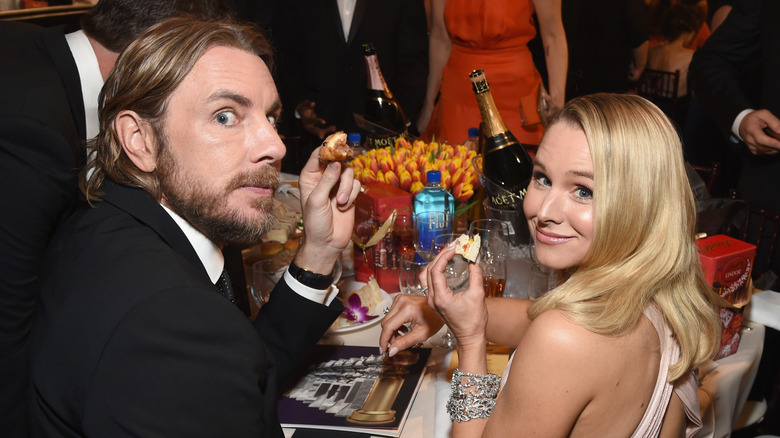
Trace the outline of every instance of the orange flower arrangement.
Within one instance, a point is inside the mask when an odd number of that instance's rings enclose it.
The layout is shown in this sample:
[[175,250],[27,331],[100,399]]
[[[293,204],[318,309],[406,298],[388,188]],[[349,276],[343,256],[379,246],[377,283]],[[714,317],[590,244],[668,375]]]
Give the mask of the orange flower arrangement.
[[476,155],[476,151],[470,151],[463,145],[452,146],[448,144],[434,141],[427,143],[418,139],[411,143],[405,138],[399,137],[394,146],[370,150],[352,160],[351,164],[354,169],[356,178],[363,184],[380,182],[392,185],[414,194],[423,189],[427,182],[426,175],[429,170],[439,170],[442,177],[441,185],[448,190],[459,203],[465,203],[470,199],[479,183],[476,170],[472,164],[472,158]]

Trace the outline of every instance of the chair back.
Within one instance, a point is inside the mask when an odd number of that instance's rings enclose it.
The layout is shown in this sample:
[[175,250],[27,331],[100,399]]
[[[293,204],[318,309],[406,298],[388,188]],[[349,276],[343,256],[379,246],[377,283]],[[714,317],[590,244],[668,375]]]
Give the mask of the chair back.
[[676,121],[677,115],[678,93],[680,78],[680,70],[672,72],[650,69],[645,69],[637,83],[637,94],[646,98],[657,105],[661,109],[672,119]]
[[[752,204],[747,203],[747,207],[744,212],[744,218],[736,222],[739,224],[727,233],[733,237],[752,244],[756,245],[756,257],[754,263],[752,278],[756,279],[771,269],[774,255],[780,235],[780,214]],[[734,192],[731,197],[735,197]]]

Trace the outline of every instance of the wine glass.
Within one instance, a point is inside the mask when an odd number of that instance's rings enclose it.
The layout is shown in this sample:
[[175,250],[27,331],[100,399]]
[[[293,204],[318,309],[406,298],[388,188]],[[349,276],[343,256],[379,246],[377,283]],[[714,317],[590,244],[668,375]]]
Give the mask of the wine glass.
[[410,295],[425,295],[423,287],[420,280],[420,275],[428,263],[419,253],[412,249],[401,254],[400,259],[399,286],[402,293]]
[[[444,273],[447,285],[454,293],[463,292],[468,286],[468,261],[459,254],[455,254],[448,263]],[[451,243],[457,240],[460,234],[454,233],[445,233],[435,237],[432,242],[431,253],[433,258]]]
[[415,247],[419,253],[430,254],[430,259],[434,258],[431,253],[433,239],[438,236],[452,232],[452,216],[450,212],[441,212],[429,211],[415,214],[414,218],[415,238]]
[[558,285],[558,274],[556,270],[539,264],[535,254],[535,249],[532,243],[529,247],[532,264],[529,272],[527,290],[529,300],[536,300]]
[[[468,268],[469,262],[460,255],[456,253],[446,266],[444,273],[447,285],[455,294],[467,290],[469,277]],[[433,257],[451,244],[453,241],[457,240],[460,234],[452,233],[445,233],[437,236],[433,239],[431,247],[431,253]],[[437,340],[432,341],[432,345],[442,348],[451,349],[455,347],[456,343],[456,338],[448,327],[444,334]]]
[[480,248],[478,262],[483,272],[483,284],[486,297],[502,297],[505,288],[507,272],[507,255],[509,251],[511,238],[506,221],[495,219],[482,219],[474,221],[469,227],[469,237],[480,236]]

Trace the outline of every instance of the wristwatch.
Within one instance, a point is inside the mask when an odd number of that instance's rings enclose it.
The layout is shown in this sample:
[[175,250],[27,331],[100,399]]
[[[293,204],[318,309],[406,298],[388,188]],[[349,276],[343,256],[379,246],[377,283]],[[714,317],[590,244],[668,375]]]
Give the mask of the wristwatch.
[[321,290],[329,289],[333,282],[333,277],[332,273],[327,275],[315,273],[299,267],[292,261],[289,266],[288,271],[290,275],[302,284],[311,288]]

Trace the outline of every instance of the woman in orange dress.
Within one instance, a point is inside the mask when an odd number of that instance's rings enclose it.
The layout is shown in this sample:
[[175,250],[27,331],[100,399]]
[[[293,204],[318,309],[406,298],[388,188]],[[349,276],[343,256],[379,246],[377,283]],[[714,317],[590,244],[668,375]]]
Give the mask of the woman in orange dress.
[[538,145],[543,132],[537,112],[537,101],[541,77],[535,66],[527,44],[537,33],[531,17],[535,10],[538,18],[548,72],[549,95],[552,111],[564,107],[568,52],[561,16],[561,0],[433,0],[431,7],[431,23],[429,57],[429,75],[426,97],[416,126],[424,139],[429,140],[433,137],[454,144],[460,143],[467,138],[467,128],[479,126],[481,118],[468,76],[473,69],[484,70],[499,111],[510,130],[521,143]]

